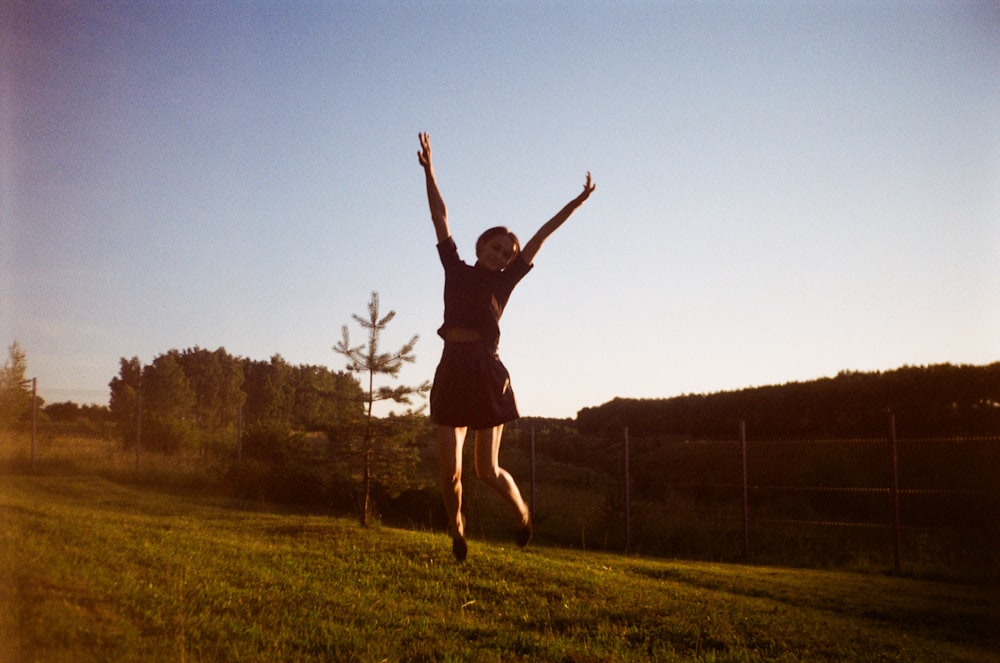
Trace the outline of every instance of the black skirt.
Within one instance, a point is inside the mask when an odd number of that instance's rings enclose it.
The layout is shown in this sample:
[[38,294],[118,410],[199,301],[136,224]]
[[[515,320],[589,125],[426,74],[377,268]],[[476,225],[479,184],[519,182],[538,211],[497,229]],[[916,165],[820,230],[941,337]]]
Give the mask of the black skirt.
[[436,424],[458,427],[469,427],[477,430],[491,428],[518,418],[518,411],[508,372],[495,350],[490,344],[479,342],[445,343],[441,360],[436,370],[430,397],[431,421]]

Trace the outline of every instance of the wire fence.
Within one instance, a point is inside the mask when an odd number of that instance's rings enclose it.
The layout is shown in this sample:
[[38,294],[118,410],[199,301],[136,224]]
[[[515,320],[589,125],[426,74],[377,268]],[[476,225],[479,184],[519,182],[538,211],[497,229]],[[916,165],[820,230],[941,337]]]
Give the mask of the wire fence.
[[890,554],[895,574],[927,557],[928,547],[946,561],[977,564],[965,558],[976,558],[986,565],[998,562],[996,554],[984,554],[984,546],[995,552],[1000,542],[1000,436],[896,439],[894,419],[890,417],[885,436],[863,439],[754,439],[742,423],[732,439],[691,441],[650,437],[630,437],[627,429],[622,431],[622,481],[625,548],[629,550],[668,534],[659,528],[678,527],[669,510],[682,508],[704,525],[712,523],[738,537],[742,558],[768,557],[769,549],[795,540],[801,546],[811,531],[823,533],[812,537],[824,545],[853,547],[874,546],[882,554]]
[[[583,466],[603,468],[599,474],[587,474],[585,479],[555,479],[558,469],[548,464],[539,472],[538,461],[553,463],[551,446],[537,459],[533,427],[522,473],[530,472],[531,510],[547,525],[550,541],[654,554],[734,560],[842,566],[868,556],[873,565],[889,566],[896,575],[921,566],[970,570],[970,576],[1000,578],[1000,435],[897,438],[894,416],[888,415],[884,430],[865,438],[773,438],[757,436],[740,421],[729,438],[692,440],[666,436],[634,436],[622,428],[618,440],[607,440]],[[49,433],[39,436],[36,412],[31,421],[30,466],[34,471],[43,452],[53,455]],[[157,457],[146,454],[139,420],[128,463],[134,473]],[[231,452],[238,463],[242,455],[242,419],[238,419]],[[111,441],[100,452],[110,455]]]

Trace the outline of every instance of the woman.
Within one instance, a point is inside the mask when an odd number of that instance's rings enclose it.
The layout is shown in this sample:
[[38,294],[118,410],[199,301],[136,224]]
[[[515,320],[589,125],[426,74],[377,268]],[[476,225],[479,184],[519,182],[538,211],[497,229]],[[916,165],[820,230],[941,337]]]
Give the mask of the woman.
[[456,559],[463,561],[468,554],[464,531],[465,520],[461,513],[462,485],[462,450],[468,428],[474,430],[476,475],[510,504],[519,519],[517,542],[522,548],[530,541],[533,531],[530,512],[513,478],[497,463],[504,424],[519,417],[508,374],[497,353],[500,333],[498,323],[513,288],[531,269],[534,258],[542,244],[595,190],[589,171],[582,192],[542,226],[522,249],[512,231],[502,227],[488,229],[476,242],[476,264],[471,267],[460,259],[449,229],[446,208],[437,184],[432,164],[429,135],[421,132],[418,159],[424,170],[429,206],[438,241],[438,252],[445,270],[444,323],[438,332],[445,342],[441,360],[437,368],[431,393],[431,420],[436,425],[441,455],[441,487]]

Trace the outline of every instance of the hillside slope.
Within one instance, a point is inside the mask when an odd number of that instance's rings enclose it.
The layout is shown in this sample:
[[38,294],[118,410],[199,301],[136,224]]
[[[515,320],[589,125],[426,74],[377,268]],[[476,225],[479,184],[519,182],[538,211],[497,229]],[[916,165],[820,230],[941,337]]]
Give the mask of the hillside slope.
[[545,548],[520,549],[472,540],[469,562],[456,565],[444,535],[387,528],[362,530],[352,521],[270,511],[262,505],[183,497],[84,478],[4,476],[0,486],[0,661],[236,661],[421,661],[440,660],[639,661],[651,660],[1000,661],[1000,610],[996,588],[952,585],[877,576],[728,565],[668,562]]

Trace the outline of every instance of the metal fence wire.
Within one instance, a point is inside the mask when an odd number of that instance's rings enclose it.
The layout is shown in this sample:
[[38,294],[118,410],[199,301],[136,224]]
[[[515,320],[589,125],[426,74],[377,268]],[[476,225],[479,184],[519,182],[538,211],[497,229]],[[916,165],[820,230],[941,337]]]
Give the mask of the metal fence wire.
[[[867,546],[892,562],[895,573],[933,554],[936,562],[996,564],[1000,532],[1000,436],[896,439],[894,421],[890,418],[885,436],[859,439],[757,439],[741,424],[731,440],[685,440],[624,435],[626,500],[649,509],[685,509],[701,523],[713,522],[738,538],[744,559],[767,558],[772,547],[806,544],[852,547],[852,555]],[[640,542],[633,540],[633,503],[625,509],[626,549],[632,549]],[[663,517],[664,527],[676,526],[670,518]],[[648,532],[651,525],[645,522],[641,528]]]

